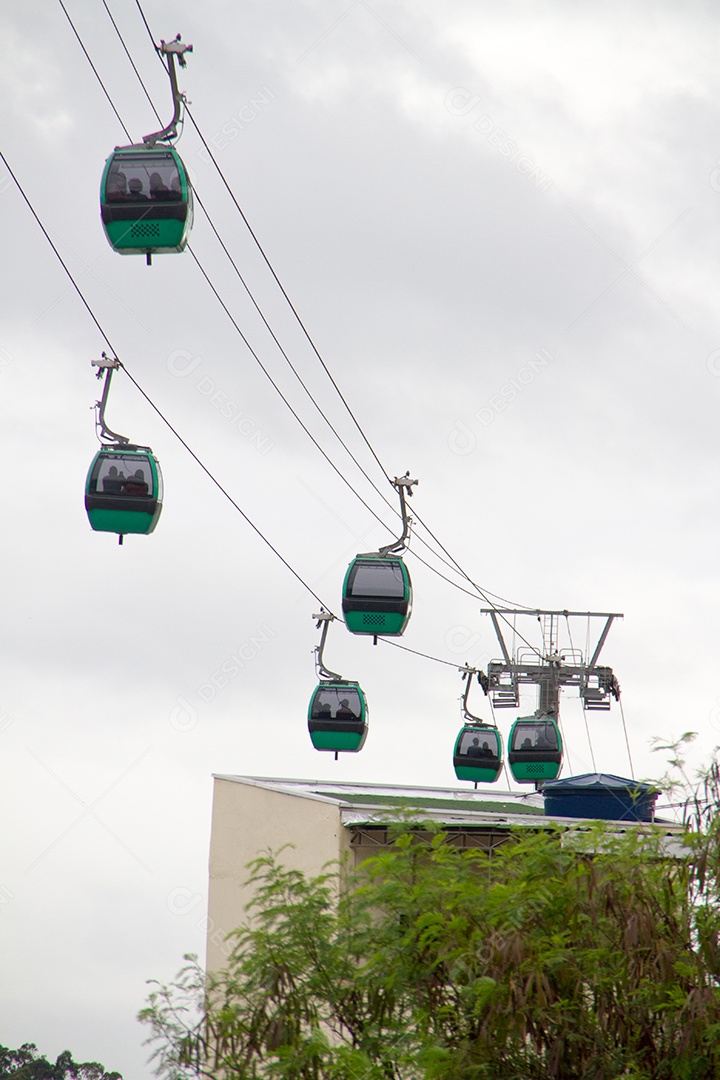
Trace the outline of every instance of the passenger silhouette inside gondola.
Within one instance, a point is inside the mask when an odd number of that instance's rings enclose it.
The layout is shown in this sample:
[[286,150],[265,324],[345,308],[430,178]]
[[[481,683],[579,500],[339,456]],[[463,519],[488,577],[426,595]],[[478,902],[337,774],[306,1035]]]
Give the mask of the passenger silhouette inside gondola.
[[339,720],[353,720],[357,719],[356,715],[349,707],[349,700],[345,698],[340,700],[340,707],[337,709],[335,718]]
[[114,465],[110,465],[107,475],[103,478],[102,485],[103,492],[107,494],[120,494],[122,489],[122,477],[118,473],[118,468]]
[[137,469],[134,474],[127,479],[124,486],[124,494],[141,495],[147,494],[149,489],[143,473],[142,469]]
[[171,197],[171,193],[163,181],[162,177],[157,171],[150,175],[149,181],[150,197],[159,200],[165,200]]
[[144,194],[142,181],[138,178],[131,178],[128,184],[129,192],[129,198],[133,201],[148,201],[148,197]]
[[[466,755],[472,757],[479,757],[484,756],[483,748],[479,745],[479,739],[476,735],[472,740],[472,744],[467,748]],[[487,747],[487,743],[484,743],[484,747]]]
[[119,171],[110,175],[107,185],[107,201],[127,201],[128,197],[127,182],[126,175]]

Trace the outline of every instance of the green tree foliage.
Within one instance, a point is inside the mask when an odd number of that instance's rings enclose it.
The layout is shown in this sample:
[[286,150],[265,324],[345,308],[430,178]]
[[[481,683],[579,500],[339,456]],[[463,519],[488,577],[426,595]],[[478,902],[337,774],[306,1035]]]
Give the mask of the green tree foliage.
[[452,846],[444,833],[410,826],[399,829],[393,843],[351,875],[340,872],[309,878],[282,865],[282,856],[265,855],[252,865],[255,894],[247,923],[232,935],[233,949],[224,971],[207,976],[192,956],[174,984],[156,987],[140,1018],[149,1025],[158,1073],[172,1080],[197,1076],[294,1080],[634,1080],[701,1080],[720,1076],[720,917],[718,910],[718,830],[713,820],[704,833],[688,831],[669,853],[665,834],[649,826],[625,831],[598,823],[579,833],[545,828],[519,833],[492,853]]
[[100,1063],[78,1063],[74,1061],[70,1052],[66,1050],[61,1053],[54,1064],[39,1055],[36,1045],[27,1043],[15,1051],[0,1045],[0,1080],[122,1080],[121,1074],[117,1072],[108,1073]]

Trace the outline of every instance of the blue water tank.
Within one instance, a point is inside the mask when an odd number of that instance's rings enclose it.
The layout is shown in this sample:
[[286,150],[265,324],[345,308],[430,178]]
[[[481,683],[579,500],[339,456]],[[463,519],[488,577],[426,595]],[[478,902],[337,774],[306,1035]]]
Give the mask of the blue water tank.
[[660,791],[652,785],[604,773],[591,773],[545,782],[542,788],[546,816],[569,817],[591,819],[650,822],[654,819],[655,803]]

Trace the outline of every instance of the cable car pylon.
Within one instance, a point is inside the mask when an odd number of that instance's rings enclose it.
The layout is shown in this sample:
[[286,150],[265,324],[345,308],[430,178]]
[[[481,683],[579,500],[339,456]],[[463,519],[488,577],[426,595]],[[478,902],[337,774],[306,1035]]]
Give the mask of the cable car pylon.
[[411,479],[408,471],[403,477],[394,477],[393,484],[399,496],[403,528],[401,536],[376,552],[358,554],[350,564],[343,582],[342,610],[347,628],[354,634],[371,635],[376,643],[378,636],[402,636],[410,617],[412,608],[412,585],[407,567],[399,554],[406,549],[412,523],[407,511],[406,494],[411,497],[413,486],[418,484],[418,479]]
[[192,189],[187,172],[179,155],[171,143],[177,136],[185,97],[178,88],[175,58],[182,67],[186,66],[185,53],[193,51],[192,45],[182,43],[179,35],[169,43],[162,41],[157,53],[167,59],[166,66],[170,80],[173,103],[173,118],[162,130],[143,136],[143,143],[117,147],[107,160],[101,183],[101,216],[107,239],[114,250],[123,255],[145,254],[147,265],[151,265],[153,254],[176,253],[185,249],[193,220],[193,204]]
[[328,669],[324,663],[324,652],[329,626],[336,617],[322,608],[320,613],[313,615],[317,629],[322,628],[320,644],[314,650],[316,671],[319,681],[310,701],[308,711],[308,728],[313,746],[318,750],[334,752],[336,761],[340,752],[359,752],[364,745],[368,728],[368,713],[365,695],[357,682],[343,679],[341,675]]
[[101,399],[95,403],[95,427],[102,448],[96,453],[88,471],[85,488],[85,507],[91,527],[94,531],[117,533],[121,545],[125,534],[149,534],[154,530],[161,513],[163,498],[163,483],[159,464],[150,447],[134,444],[125,436],[112,431],[106,424],[105,415],[112,376],[115,370],[122,366],[118,359],[109,357],[103,351],[101,360],[91,360],[91,365],[98,368],[97,377],[105,379]]
[[[598,664],[599,656],[614,620],[623,617],[620,613],[610,613],[488,608],[480,611],[491,616],[503,659],[491,661],[487,667],[486,690],[495,708],[518,708],[520,703],[520,686],[529,684],[538,687],[538,705],[533,715],[517,718],[511,728],[508,743],[508,761],[514,779],[520,783],[533,783],[539,789],[545,781],[555,779],[561,771],[563,756],[563,740],[560,725],[560,691],[567,687],[577,687],[585,710],[610,710],[612,697],[619,701],[620,687],[611,667]],[[562,649],[558,648],[558,620],[574,618],[604,618],[605,622],[591,655],[574,648]],[[524,648],[512,656],[504,640],[498,617],[531,616],[541,624],[542,644],[540,649]]]

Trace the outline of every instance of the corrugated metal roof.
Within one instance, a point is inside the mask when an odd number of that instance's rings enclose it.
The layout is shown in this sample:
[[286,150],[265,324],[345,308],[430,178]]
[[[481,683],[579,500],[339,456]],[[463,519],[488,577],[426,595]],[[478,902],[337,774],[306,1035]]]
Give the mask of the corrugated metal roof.
[[[482,828],[518,826],[533,827],[544,824],[567,827],[575,822],[579,827],[587,827],[587,819],[544,815],[544,796],[537,791],[519,792],[466,788],[462,789],[422,787],[285,778],[246,776],[234,774],[214,774],[215,779],[239,783],[297,797],[334,804],[339,808],[342,823],[347,827],[388,825],[393,819],[393,810],[401,810],[452,828]],[[589,775],[616,781],[625,788],[629,785],[639,788],[644,785],[605,774],[586,774],[569,780],[587,783]],[[657,825],[672,834],[680,830],[676,824],[658,821]],[[633,823],[622,823],[622,830]]]
[[370,808],[387,811],[394,807],[431,811],[428,815],[434,817],[436,812],[454,810],[466,813],[489,812],[531,814],[543,814],[543,797],[533,790],[525,793],[469,788],[460,789],[416,787],[397,785],[358,783],[344,783],[333,780],[329,781],[216,774],[214,778],[258,786],[287,794],[332,801],[343,807]]

